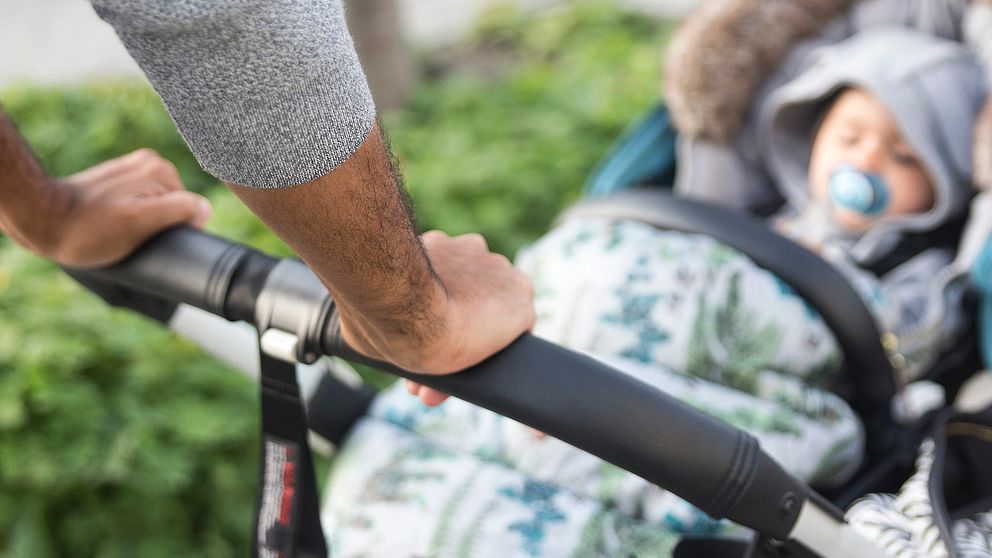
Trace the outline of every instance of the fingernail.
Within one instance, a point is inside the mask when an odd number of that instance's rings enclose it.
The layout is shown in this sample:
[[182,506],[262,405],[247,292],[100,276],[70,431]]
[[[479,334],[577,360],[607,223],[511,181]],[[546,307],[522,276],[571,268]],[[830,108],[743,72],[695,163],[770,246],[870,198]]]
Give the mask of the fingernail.
[[194,224],[198,227],[202,228],[209,219],[212,213],[212,209],[209,201],[204,198],[197,198],[197,214],[195,218]]

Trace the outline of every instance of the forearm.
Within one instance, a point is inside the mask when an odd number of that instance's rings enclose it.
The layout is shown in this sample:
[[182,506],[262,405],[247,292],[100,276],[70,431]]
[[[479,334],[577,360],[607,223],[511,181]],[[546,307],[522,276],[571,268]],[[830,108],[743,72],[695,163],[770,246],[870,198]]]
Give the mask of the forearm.
[[444,332],[444,289],[434,273],[415,230],[402,187],[398,182],[380,132],[376,126],[352,157],[327,175],[303,185],[275,190],[230,186],[243,202],[300,255],[321,279],[335,298],[346,322],[361,329],[350,333],[365,338],[376,346],[400,340],[406,350],[414,350],[417,345],[428,346],[430,341]]
[[44,170],[25,141],[21,138],[11,120],[0,110],[0,229],[20,244],[37,252],[44,252],[53,240],[46,230],[47,208],[55,204],[57,191]]
[[113,26],[163,100],[203,168],[228,183],[238,196],[311,266],[338,302],[345,341],[369,356],[384,359],[411,370],[444,373],[466,368],[505,346],[534,322],[530,284],[504,257],[492,253],[478,234],[451,238],[437,231],[418,238],[375,122],[375,107],[347,29],[340,0],[276,0],[250,3],[188,0],[181,11],[165,0],[91,0],[101,16]]

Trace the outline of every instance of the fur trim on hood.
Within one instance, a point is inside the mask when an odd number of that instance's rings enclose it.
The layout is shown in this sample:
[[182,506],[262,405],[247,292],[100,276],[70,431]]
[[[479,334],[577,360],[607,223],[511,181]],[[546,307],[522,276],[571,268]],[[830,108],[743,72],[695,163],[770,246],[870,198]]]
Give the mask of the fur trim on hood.
[[816,35],[833,19],[846,11],[855,0],[707,0],[684,23],[667,48],[664,85],[666,102],[670,108],[677,127],[682,133],[723,143],[732,139],[740,130],[745,116],[759,88],[777,69],[794,44],[800,40]]
[[[730,143],[739,133],[760,89],[801,41],[817,36],[861,0],[705,0],[697,11],[688,18],[673,38],[667,50],[664,82],[665,98],[680,133],[718,143]],[[992,76],[992,27],[986,24],[992,17],[992,0],[971,0],[972,13],[965,13],[973,20],[960,22],[953,34],[969,43],[984,61],[987,74]],[[973,182],[982,189],[992,190],[992,96],[989,96],[975,126],[973,153]],[[953,13],[968,0],[946,0],[945,13]]]

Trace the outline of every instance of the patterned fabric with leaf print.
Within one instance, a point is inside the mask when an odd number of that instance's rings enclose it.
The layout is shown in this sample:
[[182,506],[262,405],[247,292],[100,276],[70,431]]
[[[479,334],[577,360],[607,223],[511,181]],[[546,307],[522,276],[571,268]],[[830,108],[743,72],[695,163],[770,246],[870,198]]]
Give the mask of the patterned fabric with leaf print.
[[[861,425],[847,404],[827,390],[841,368],[836,342],[818,315],[781,281],[733,250],[706,237],[656,229],[639,223],[601,219],[575,219],[556,228],[521,254],[517,262],[534,280],[538,314],[537,335],[588,354],[755,435],[767,451],[801,479],[822,484],[843,481],[860,462],[863,443]],[[332,471],[324,517],[336,556],[499,557],[545,557],[668,556],[680,535],[722,532],[736,527],[714,520],[669,492],[553,438],[536,436],[528,427],[453,398],[438,408],[426,408],[397,384],[376,398],[370,413],[346,441]]]

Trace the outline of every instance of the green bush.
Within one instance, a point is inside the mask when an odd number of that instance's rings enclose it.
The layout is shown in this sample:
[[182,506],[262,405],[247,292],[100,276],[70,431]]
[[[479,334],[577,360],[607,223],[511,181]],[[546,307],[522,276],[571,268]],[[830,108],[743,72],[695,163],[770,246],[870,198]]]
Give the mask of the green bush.
[[155,324],[127,312],[109,309],[45,262],[9,245],[0,251],[0,435],[0,555],[24,557],[69,556],[245,556],[257,462],[257,395],[249,380],[226,369]]
[[509,255],[544,232],[557,214],[580,195],[585,178],[626,125],[659,98],[661,52],[671,26],[619,11],[601,3],[582,3],[532,20],[505,8],[490,12],[482,22],[478,33],[443,78],[420,86],[407,109],[389,116],[387,125],[423,228],[440,228],[450,233],[481,232],[496,250]]
[[151,147],[176,164],[184,181],[190,189],[201,192],[217,184],[217,180],[202,171],[185,145],[159,99],[151,88],[141,82],[111,82],[89,84],[74,88],[45,88],[25,86],[9,88],[0,95],[0,102],[51,174],[61,176],[72,174],[102,161],[144,147]]
[[[253,384],[145,319],[106,307],[51,266],[0,238],[0,557],[97,556],[244,556],[248,550],[257,462],[257,397]],[[598,3],[582,3],[533,18],[504,8],[489,13],[471,40],[445,53],[427,53],[425,64],[429,75],[406,108],[386,116],[385,121],[424,226],[453,232],[482,231],[494,247],[508,255],[541,233],[560,209],[578,196],[587,173],[626,124],[657,96],[659,54],[669,27]],[[154,94],[140,83],[110,83],[69,89],[22,87],[0,92],[0,100],[53,174],[67,174],[142,146],[151,146],[176,163],[189,187],[209,194],[216,208],[210,229],[280,255],[290,252],[195,164]]]

